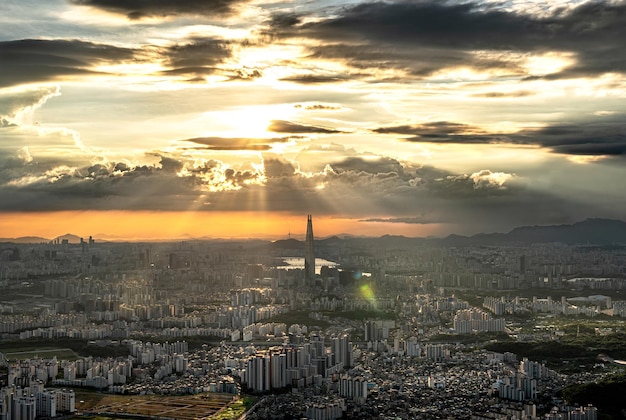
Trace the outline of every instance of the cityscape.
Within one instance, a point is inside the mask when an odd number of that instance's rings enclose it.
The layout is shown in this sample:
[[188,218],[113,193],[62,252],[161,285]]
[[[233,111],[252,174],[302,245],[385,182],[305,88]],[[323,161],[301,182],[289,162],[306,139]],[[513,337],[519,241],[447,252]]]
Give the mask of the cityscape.
[[[68,235],[37,243],[4,242],[0,262],[1,301],[0,412],[1,419],[70,418],[160,418],[333,419],[348,418],[411,419],[588,419],[619,418],[625,414],[620,400],[599,397],[590,386],[605,386],[601,392],[616,398],[624,387],[626,298],[626,249],[613,241],[611,235],[625,238],[626,223],[614,220],[590,220],[568,226],[521,228],[527,240],[516,238],[515,231],[503,237],[487,239],[484,235],[440,239],[314,237],[314,216],[307,215],[305,240],[250,241],[108,242]],[[575,241],[577,234],[594,231],[597,243]],[[548,234],[550,241],[534,242],[536,237]]]
[[625,0],[1,0],[0,17],[0,420],[130,419],[181,420],[329,420],[333,419],[590,420],[626,419],[626,18]]

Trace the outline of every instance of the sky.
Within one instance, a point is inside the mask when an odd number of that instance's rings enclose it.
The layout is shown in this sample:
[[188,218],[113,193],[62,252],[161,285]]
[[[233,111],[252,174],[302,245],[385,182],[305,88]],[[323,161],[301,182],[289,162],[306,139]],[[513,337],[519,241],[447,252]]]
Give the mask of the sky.
[[307,213],[313,215],[315,234],[435,236],[508,231],[517,226],[567,224],[590,218],[625,218],[626,202],[626,2],[565,0],[406,1],[250,0],[3,0],[0,18],[0,237],[40,236],[51,238],[68,232],[102,239],[267,238],[305,237]]

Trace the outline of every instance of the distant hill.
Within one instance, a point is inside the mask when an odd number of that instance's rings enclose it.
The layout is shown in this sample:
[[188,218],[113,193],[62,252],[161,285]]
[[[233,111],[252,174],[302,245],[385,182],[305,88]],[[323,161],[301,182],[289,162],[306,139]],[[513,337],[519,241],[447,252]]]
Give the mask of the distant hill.
[[479,234],[468,237],[451,235],[441,240],[443,245],[489,245],[508,244],[557,243],[574,244],[607,245],[626,244],[626,222],[620,220],[606,219],[587,219],[587,220],[569,225],[531,226],[518,227],[507,233]]
[[300,241],[295,239],[287,239],[285,240],[277,240],[273,242],[269,245],[272,249],[290,249],[303,248],[304,246],[304,241]]
[[7,243],[26,244],[33,243],[31,244],[48,243],[57,239],[61,242],[66,239],[67,239],[69,243],[74,244],[80,243],[80,237],[69,233],[52,239],[34,236],[29,236],[14,238],[0,238],[0,243]]
[[[366,250],[370,247],[392,249],[405,249],[413,247],[432,246],[486,246],[509,245],[528,245],[538,243],[556,243],[603,246],[608,245],[626,245],[626,222],[618,220],[604,219],[587,219],[587,220],[569,225],[531,226],[518,227],[507,233],[481,233],[471,236],[464,236],[453,234],[443,238],[415,238],[393,235],[385,235],[377,238],[349,237],[342,238],[335,236],[315,241],[316,248],[320,249],[343,246],[354,248],[361,248]],[[293,239],[272,242],[271,247],[275,249],[304,249],[304,242]]]
[[60,242],[64,240],[68,240],[69,243],[73,244],[80,243],[80,237],[73,234],[67,233],[67,234],[60,236],[54,239]]
[[9,243],[24,244],[35,243],[33,244],[40,243],[45,243],[50,242],[50,239],[40,237],[32,236],[24,236],[26,237],[10,238],[0,238],[0,243]]
[[604,219],[589,219],[570,225],[566,225],[535,227],[524,227],[516,228],[508,234],[512,239],[529,241],[542,242],[556,238],[560,242],[566,243],[593,244],[626,244],[626,222],[618,220]]

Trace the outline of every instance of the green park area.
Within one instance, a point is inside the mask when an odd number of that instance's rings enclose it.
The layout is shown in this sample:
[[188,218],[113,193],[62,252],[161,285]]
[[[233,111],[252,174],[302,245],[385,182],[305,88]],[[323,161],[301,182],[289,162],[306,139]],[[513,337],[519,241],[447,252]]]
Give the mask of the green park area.
[[288,326],[295,324],[304,325],[308,327],[318,327],[322,329],[328,328],[329,322],[322,320],[317,320],[309,317],[309,311],[294,311],[277,315],[276,315],[264,321],[265,322],[269,322],[284,323]]
[[598,408],[600,413],[598,419],[603,420],[623,418],[623,398],[626,393],[626,372],[624,371],[608,376],[596,383],[589,383],[572,385],[562,390],[562,395],[565,400],[583,405],[592,404]]
[[[308,327],[318,327],[322,329],[327,329],[330,325],[329,319],[342,318],[354,321],[362,321],[370,319],[394,319],[397,317],[395,313],[382,311],[366,310],[352,310],[350,311],[294,311],[277,315],[266,320],[263,322],[271,322],[284,323],[288,326],[295,324],[305,325]],[[318,319],[312,318],[309,314],[313,312],[320,315],[324,319]]]

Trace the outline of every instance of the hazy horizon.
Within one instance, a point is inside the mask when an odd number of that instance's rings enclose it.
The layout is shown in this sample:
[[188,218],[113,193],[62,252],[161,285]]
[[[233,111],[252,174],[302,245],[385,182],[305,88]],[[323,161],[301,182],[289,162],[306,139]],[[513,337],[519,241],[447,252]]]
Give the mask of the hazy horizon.
[[[306,234],[303,230],[295,230],[293,231],[288,231],[286,235],[270,235],[261,233],[257,235],[226,236],[195,235],[188,233],[183,234],[179,236],[165,237],[154,236],[144,237],[117,236],[105,233],[89,233],[81,234],[69,231],[63,234],[54,234],[47,237],[35,234],[26,235],[15,237],[0,237],[1,240],[32,238],[38,238],[50,241],[72,235],[77,242],[81,238],[86,241],[91,238],[97,241],[112,242],[159,242],[188,241],[275,241],[292,239],[304,242]],[[379,238],[383,236],[397,236],[409,238],[421,239],[438,238],[442,239],[451,235],[457,235],[469,237],[474,235],[491,234],[506,234],[518,228],[548,226],[568,226],[592,220],[594,219],[584,219],[570,224],[548,225],[517,226],[511,230],[503,231],[487,231],[466,233],[452,232],[439,235],[413,236],[400,233],[393,234],[388,232],[379,233],[375,233],[368,235],[360,235],[348,232],[336,232],[329,234],[316,235],[314,240],[322,240],[334,237],[353,238]],[[600,219],[603,220],[614,220],[619,222],[626,223],[624,219]]]

